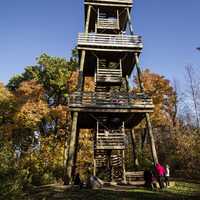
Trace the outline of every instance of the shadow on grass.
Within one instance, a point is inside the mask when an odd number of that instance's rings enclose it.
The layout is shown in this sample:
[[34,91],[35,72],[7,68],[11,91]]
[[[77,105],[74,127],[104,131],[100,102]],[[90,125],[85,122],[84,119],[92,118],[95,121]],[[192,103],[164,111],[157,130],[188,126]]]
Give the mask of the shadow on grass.
[[[34,200],[155,200],[200,200],[200,190],[199,185],[193,185],[189,184],[183,185],[185,184],[180,184],[176,186],[176,187],[162,191],[150,191],[143,189],[135,189],[123,190],[116,188],[110,188],[98,190],[81,189],[59,186],[53,186],[55,185],[50,186],[34,188],[28,195],[27,199]],[[187,190],[189,187],[190,191]],[[193,188],[191,191],[191,187]]]

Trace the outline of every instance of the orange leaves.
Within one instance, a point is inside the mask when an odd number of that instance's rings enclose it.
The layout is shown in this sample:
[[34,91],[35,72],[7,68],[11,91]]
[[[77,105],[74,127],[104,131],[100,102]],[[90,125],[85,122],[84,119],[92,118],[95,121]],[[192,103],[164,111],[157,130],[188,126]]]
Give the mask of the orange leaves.
[[12,121],[15,105],[15,97],[12,93],[7,90],[5,86],[1,83],[0,84],[0,134],[7,137],[10,137],[13,129],[13,125]]
[[74,71],[72,72],[70,77],[67,83],[69,86],[69,92],[73,92],[76,91],[78,83],[78,78],[79,74],[78,70],[76,71]]
[[154,112],[151,117],[154,125],[159,126],[166,125],[170,125],[173,119],[172,120],[172,115],[173,115],[175,111],[174,107],[176,103],[176,93],[171,85],[169,80],[165,79],[165,77],[161,75],[154,73],[150,72],[150,70],[146,69],[148,70],[144,70],[141,77],[144,85],[145,93],[152,97],[155,108]]
[[95,90],[95,86],[94,77],[85,77],[84,91],[87,92],[94,92]]
[[43,118],[49,113],[49,109],[47,103],[43,100],[44,98],[44,91],[41,85],[37,83],[38,82],[31,80],[33,81],[30,81],[22,82],[19,88],[16,92],[17,101],[18,103],[17,107],[17,111],[15,115],[15,118],[17,126],[20,127],[31,128],[31,129],[36,127],[42,119]]
[[46,116],[48,113],[49,112],[47,103],[41,100],[37,101],[37,103],[31,100],[27,100],[19,109],[15,117],[17,124],[20,126],[28,128],[33,128],[37,126],[44,116]]
[[44,90],[42,86],[38,82],[34,80],[29,80],[31,81],[25,81],[21,83],[19,88],[17,89],[16,93],[15,93],[18,98],[23,101],[23,100],[26,101],[26,99],[30,99],[38,101],[39,100],[43,98],[44,96]]

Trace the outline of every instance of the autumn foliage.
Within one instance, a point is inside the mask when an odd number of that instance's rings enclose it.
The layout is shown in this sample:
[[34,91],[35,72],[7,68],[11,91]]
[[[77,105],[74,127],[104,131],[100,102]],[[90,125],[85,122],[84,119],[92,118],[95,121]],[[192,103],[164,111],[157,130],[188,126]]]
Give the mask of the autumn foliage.
[[[4,182],[0,187],[0,191],[3,191],[10,186],[15,195],[25,187],[32,185],[38,185],[64,181],[63,180],[66,164],[70,129],[71,127],[71,115],[68,108],[68,98],[70,93],[76,91],[78,79],[78,65],[76,51],[69,62],[65,58],[52,57],[44,53],[36,59],[36,65],[26,67],[23,73],[12,78],[6,87],[0,82],[0,177]],[[150,115],[156,142],[156,146],[161,163],[169,163],[175,176],[177,170],[183,170],[184,177],[200,177],[199,170],[200,145],[199,142],[200,137],[198,128],[193,123],[189,123],[186,118],[181,117],[186,113],[180,113],[179,108],[181,104],[179,94],[174,86],[164,76],[154,73],[149,70],[143,70],[141,79],[143,81],[145,93],[151,97],[155,106],[154,112]],[[93,148],[93,133],[89,130],[81,130],[80,134],[77,158],[77,168],[80,172],[82,177],[86,177],[88,170],[92,170]],[[152,163],[152,160],[149,145],[149,138],[145,134],[145,121],[143,121],[140,126],[136,127],[137,148],[139,160],[139,168],[142,169]],[[94,91],[94,81],[91,77],[86,77],[84,91]],[[128,169],[133,169],[133,160],[130,148],[126,155]],[[138,86],[138,80],[135,76],[132,92],[140,92]],[[12,177],[7,175],[12,173]],[[15,189],[11,186],[15,184]]]

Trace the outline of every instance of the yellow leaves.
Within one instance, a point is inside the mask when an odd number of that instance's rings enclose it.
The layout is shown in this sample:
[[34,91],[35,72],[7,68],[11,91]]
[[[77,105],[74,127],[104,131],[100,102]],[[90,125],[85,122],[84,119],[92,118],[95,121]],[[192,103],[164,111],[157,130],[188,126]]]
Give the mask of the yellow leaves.
[[0,104],[2,104],[2,103],[10,101],[13,97],[13,95],[7,90],[3,84],[4,83],[0,83]]
[[17,102],[18,102],[17,109],[15,116],[16,125],[19,127],[31,128],[35,128],[44,117],[49,114],[49,109],[47,103],[43,100],[44,96],[44,91],[42,86],[35,81],[33,79],[32,81],[28,81],[22,82],[19,88],[16,92]]
[[93,139],[93,135],[91,131],[86,129],[80,131],[79,140],[79,149],[77,157],[78,163],[77,162],[78,172],[81,174],[86,174],[88,170],[88,168],[92,166],[93,158],[93,142],[92,137]]
[[70,85],[69,86],[69,92],[75,92],[77,88],[78,82],[78,78],[79,74],[78,70],[73,72],[72,72],[70,77],[66,84]]
[[200,155],[200,146],[199,142],[200,140],[200,136],[197,134],[192,133],[192,130],[181,130],[181,132],[177,132],[174,136],[173,134],[173,140],[175,143],[175,152],[177,159],[184,167],[185,173],[191,174],[191,175],[195,173],[191,170],[193,170],[196,172],[199,170],[200,160],[199,161]]
[[16,114],[15,119],[18,125],[24,127],[29,128],[33,128],[37,126],[44,116],[46,116],[48,113],[49,112],[47,103],[41,100],[40,99],[37,103],[31,100],[27,100],[20,108]]
[[87,92],[94,92],[95,90],[95,86],[94,77],[85,77],[84,91]]
[[51,120],[52,119],[57,119],[58,126],[59,130],[59,134],[61,135],[65,135],[65,132],[68,120],[69,114],[68,108],[67,106],[59,105],[58,106],[50,108],[49,112],[49,116],[47,117]]

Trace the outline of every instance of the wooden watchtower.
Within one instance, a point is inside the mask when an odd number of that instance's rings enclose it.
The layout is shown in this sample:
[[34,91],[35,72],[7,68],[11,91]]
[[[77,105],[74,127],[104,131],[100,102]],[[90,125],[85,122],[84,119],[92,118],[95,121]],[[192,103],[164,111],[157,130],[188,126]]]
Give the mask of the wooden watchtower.
[[[120,180],[126,183],[124,152],[126,148],[127,139],[127,130],[131,130],[145,118],[146,120],[151,143],[153,159],[155,163],[158,162],[149,117],[149,113],[153,111],[154,106],[151,98],[144,94],[143,86],[141,82],[140,75],[139,56],[142,50],[143,45],[141,36],[134,34],[130,13],[133,5],[132,0],[85,0],[85,32],[78,35],[78,48],[80,60],[80,68],[78,90],[76,93],[70,95],[69,102],[69,107],[72,114],[72,127],[69,148],[67,170],[68,182],[71,183],[71,178],[75,164],[76,146],[80,129],[92,129],[94,134],[94,168],[93,172],[95,176],[99,168],[107,165],[110,169],[110,180]],[[129,93],[128,79],[134,69],[137,70],[138,78],[141,92],[137,94]],[[87,77],[94,77],[95,90],[91,92],[84,91],[84,82]]]

